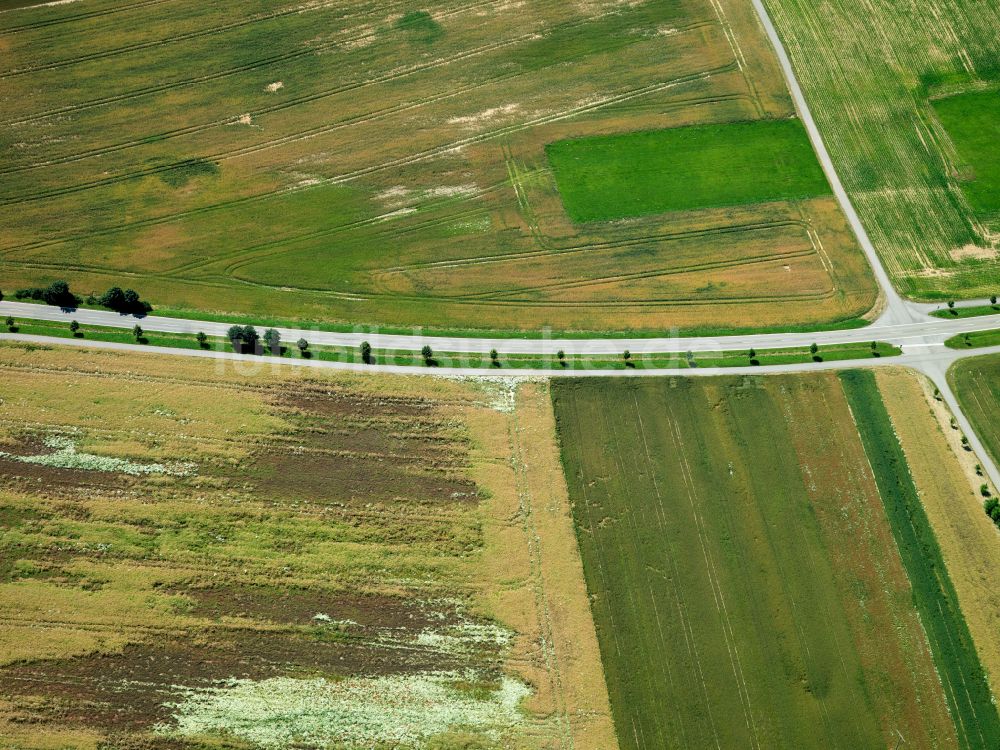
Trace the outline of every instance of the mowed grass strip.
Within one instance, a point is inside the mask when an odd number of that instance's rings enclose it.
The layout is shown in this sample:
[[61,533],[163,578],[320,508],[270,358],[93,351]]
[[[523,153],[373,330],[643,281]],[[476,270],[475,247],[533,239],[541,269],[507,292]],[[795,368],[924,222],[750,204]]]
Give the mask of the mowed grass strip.
[[812,376],[626,380],[558,380],[551,387],[576,528],[621,748],[852,748],[886,746],[899,726],[916,746],[955,747],[955,735],[871,475],[854,470],[865,457],[835,374]]
[[937,543],[918,495],[902,449],[878,390],[874,374],[863,371],[849,371],[839,374],[881,495],[900,554],[912,586],[914,603],[921,616],[955,724],[961,746],[965,748],[1000,748],[1000,720],[982,667]]
[[962,191],[976,215],[983,219],[993,219],[1000,216],[1000,90],[971,91],[933,101],[934,109],[954,144],[961,162],[958,167],[963,174],[960,183]]
[[779,120],[687,127],[560,141],[545,147],[567,212],[575,222],[602,221],[677,211],[810,198],[830,193],[830,188],[799,120]]

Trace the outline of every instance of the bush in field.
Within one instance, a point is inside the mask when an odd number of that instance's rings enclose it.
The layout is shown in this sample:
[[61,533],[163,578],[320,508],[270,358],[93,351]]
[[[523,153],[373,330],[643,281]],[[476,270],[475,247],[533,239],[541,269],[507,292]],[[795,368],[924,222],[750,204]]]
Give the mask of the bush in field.
[[135,325],[132,330],[133,335],[137,342],[142,343],[144,336],[144,331],[139,325]]
[[365,364],[372,364],[373,360],[372,353],[372,348],[369,342],[363,341],[360,346],[360,353],[362,360]]
[[424,345],[421,350],[421,354],[426,363],[429,367],[433,362],[433,352],[432,348],[428,345]]
[[984,501],[984,510],[997,526],[1000,527],[1000,500],[994,497],[991,497]]
[[80,325],[77,320],[72,320],[69,325],[69,329],[75,338],[78,334],[79,329]]
[[298,349],[303,357],[309,356],[309,345],[308,341],[301,337],[296,343]]
[[15,292],[15,299],[30,299],[44,302],[50,305],[69,308],[78,306],[80,302],[79,298],[71,292],[66,281],[55,281],[47,288],[33,287],[20,289]]
[[207,341],[207,336],[204,332],[200,331],[196,335],[196,340],[200,348],[205,348]]

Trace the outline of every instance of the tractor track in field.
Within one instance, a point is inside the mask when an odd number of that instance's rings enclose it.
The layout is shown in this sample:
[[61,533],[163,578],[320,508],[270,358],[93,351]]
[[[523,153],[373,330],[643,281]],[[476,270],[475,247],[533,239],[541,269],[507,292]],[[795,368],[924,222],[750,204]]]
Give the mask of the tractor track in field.
[[[541,116],[524,122],[487,131],[401,157],[321,180],[320,184],[343,184],[371,174],[416,163],[441,156],[466,146],[475,145],[531,128],[567,119],[598,110],[608,105],[645,96],[706,78],[731,69],[735,62],[711,70],[688,74],[668,81],[628,90],[555,113]],[[134,173],[16,198],[0,199],[0,205],[15,205],[46,199],[168,171],[189,162],[183,162],[149,169]],[[170,222],[179,218],[222,210],[229,207],[257,202],[279,195],[302,190],[302,187],[293,186],[261,194],[248,196],[133,223],[131,226],[148,226]],[[64,238],[5,248],[3,254],[28,249],[34,249],[64,241]],[[368,119],[339,124],[328,129],[333,129],[372,122],[374,118],[368,115]],[[241,150],[243,155],[269,147],[265,144]],[[437,96],[434,101],[458,95],[455,91]],[[100,230],[100,234],[120,231],[123,226]],[[423,103],[407,104],[406,109],[421,107]],[[85,239],[99,234],[91,233],[73,239]],[[487,84],[481,83],[469,88],[477,88]]]
[[[0,37],[21,32],[95,18],[161,4],[173,0],[142,0],[142,1],[110,8],[97,10],[24,24],[0,29]],[[0,18],[4,17],[0,13]]]
[[[273,148],[284,146],[341,129],[369,124],[385,117],[416,109],[467,94],[472,91],[519,77],[524,72],[518,71],[498,75],[490,79],[413,102],[399,104],[356,116],[331,125],[324,125],[256,144],[189,159],[176,163],[168,163],[96,180],[19,196],[0,198],[0,205],[16,205],[59,197],[173,171],[203,160],[216,162],[239,158]],[[560,112],[473,136],[377,165],[366,167],[322,180],[320,184],[341,184],[382,170],[416,163],[462,147],[479,143],[529,128],[554,122],[599,109],[607,104],[643,96],[714,75],[733,67],[735,62],[712,70],[690,74],[665,82],[629,90],[601,101],[586,104]],[[225,121],[214,122],[210,127],[234,123],[233,117]],[[266,193],[262,197],[274,194]]]
[[[374,32],[366,31],[362,33],[343,37],[334,41],[303,47],[263,58],[224,70],[133,90],[131,91],[52,109],[13,119],[0,120],[1,125],[20,125],[37,121],[54,116],[122,102],[152,94],[166,92],[197,84],[216,80],[263,67],[273,64],[321,53],[372,37]],[[446,18],[483,7],[497,4],[501,0],[487,0],[477,4],[443,12],[439,16]],[[387,4],[384,9],[391,10],[406,7],[405,3]],[[25,169],[43,166],[56,162],[43,162],[38,164],[26,165]],[[148,135],[144,140],[156,137]],[[155,0],[161,2],[170,0]]]
[[[282,111],[342,94],[355,92],[371,86],[394,82],[407,77],[443,67],[527,41],[533,38],[535,34],[527,33],[514,38],[462,51],[453,55],[360,81],[343,84],[316,92],[300,95],[247,113],[253,118]],[[27,172],[119,152],[140,146],[198,133],[215,128],[234,124],[235,117],[229,117],[151,134],[131,140],[52,158],[45,161],[13,166],[0,169],[0,174],[13,174]],[[280,142],[291,137],[322,132],[322,127],[293,133],[278,139],[257,144],[247,148],[256,148]],[[242,148],[200,157],[212,160],[222,159],[243,152]],[[495,79],[488,79],[479,85],[493,83]],[[494,3],[500,0],[490,0]]]

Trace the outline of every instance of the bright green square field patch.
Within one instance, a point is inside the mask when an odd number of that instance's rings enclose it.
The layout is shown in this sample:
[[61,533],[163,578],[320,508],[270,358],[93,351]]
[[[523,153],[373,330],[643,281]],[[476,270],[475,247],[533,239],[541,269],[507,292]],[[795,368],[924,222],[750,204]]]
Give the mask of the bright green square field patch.
[[1000,90],[963,93],[932,102],[934,109],[954,144],[963,167],[969,171],[970,178],[962,181],[961,188],[973,210],[981,219],[1000,219]]
[[574,222],[609,220],[675,211],[810,198],[831,192],[803,127],[797,119],[687,127],[563,141],[548,145],[546,149],[566,210]]

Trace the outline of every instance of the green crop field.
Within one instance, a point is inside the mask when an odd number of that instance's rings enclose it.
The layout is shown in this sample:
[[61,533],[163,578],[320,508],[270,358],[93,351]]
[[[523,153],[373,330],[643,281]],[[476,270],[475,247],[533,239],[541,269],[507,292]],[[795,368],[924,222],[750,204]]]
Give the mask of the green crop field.
[[831,192],[800,121],[788,120],[698,126],[558,142],[546,148],[559,190],[571,219],[580,222],[609,220],[664,212],[810,198]]
[[866,469],[865,453],[836,374],[807,376],[565,381],[553,383],[553,399],[578,536],[621,748],[851,748],[892,746],[901,730],[912,747],[956,747],[955,729],[874,478]]
[[994,88],[1000,79],[1000,4],[978,0],[932,0],[926,3],[894,2],[787,0],[765,0],[840,176],[878,252],[901,292],[927,299],[989,295],[1000,283],[996,213],[988,221],[977,210],[985,206],[961,164],[974,164],[981,179],[988,176],[980,168],[990,157],[971,153],[963,160],[963,150],[970,147],[961,130],[939,120],[938,105],[955,94]]
[[[1000,355],[985,355],[963,359],[955,363],[949,371],[948,376],[960,405],[975,429],[977,434],[996,462],[1000,460],[1000,423],[997,418],[1000,413]],[[995,336],[995,331],[986,333]]]
[[0,150],[0,287],[5,292],[65,277],[82,296],[116,285],[134,287],[159,310],[410,328],[653,331],[743,327],[749,319],[760,328],[831,325],[863,316],[877,299],[871,274],[835,201],[828,195],[753,205],[678,211],[613,224],[580,226],[569,219],[545,153],[546,144],[595,136],[737,122],[787,119],[795,115],[779,67],[752,9],[741,0],[541,1],[520,5],[512,0],[436,0],[426,3],[295,0],[90,0],[0,13]]
[[957,166],[964,177],[961,184],[963,193],[979,218],[987,222],[996,222],[1000,217],[1000,90],[966,92],[934,101],[934,109],[954,145],[960,162]]
[[1000,718],[951,581],[910,473],[904,454],[878,390],[873,373],[866,371],[846,371],[840,376],[881,495],[899,551],[913,589],[913,600],[920,614],[945,691],[961,747],[986,750],[1000,746]]

